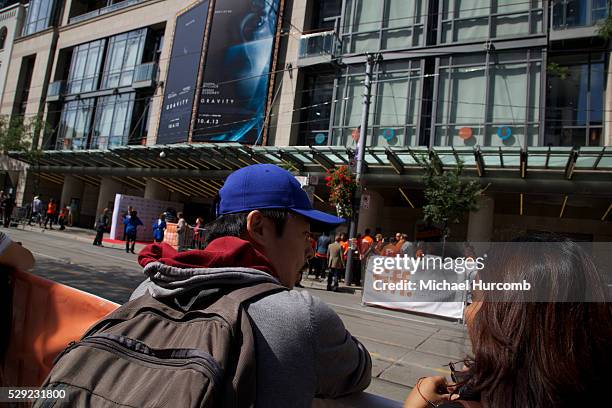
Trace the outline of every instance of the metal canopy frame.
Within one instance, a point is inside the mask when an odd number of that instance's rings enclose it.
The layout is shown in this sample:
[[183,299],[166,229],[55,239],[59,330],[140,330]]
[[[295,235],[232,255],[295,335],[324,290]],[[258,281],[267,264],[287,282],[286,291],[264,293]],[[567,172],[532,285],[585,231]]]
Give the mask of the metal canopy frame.
[[[221,179],[232,171],[248,165],[258,163],[286,164],[302,173],[323,173],[335,167],[350,164],[354,151],[343,146],[247,146],[236,143],[207,143],[145,146],[124,146],[107,150],[59,151],[43,151],[36,160],[27,154],[16,152],[9,153],[10,157],[44,169],[47,173],[64,174],[74,173],[78,169],[84,169],[79,175],[92,184],[98,183],[97,177],[84,177],[95,175],[96,169],[100,169],[100,175],[112,175],[115,168],[118,174],[127,169],[130,177],[138,177],[138,171],[142,171],[142,177],[167,171],[169,177],[205,180]],[[417,159],[433,154],[438,156],[444,168],[455,166],[459,160],[463,161],[466,170],[483,177],[498,173],[514,178],[533,178],[542,173],[558,173],[560,177],[569,180],[578,173],[612,175],[612,147],[584,147],[577,149],[569,147],[530,147],[523,149],[515,147],[418,147],[366,147],[367,173],[393,178],[410,173],[415,174],[422,171]],[[210,193],[216,192],[219,186],[209,182],[188,189],[189,183],[181,187],[187,191],[202,189]]]

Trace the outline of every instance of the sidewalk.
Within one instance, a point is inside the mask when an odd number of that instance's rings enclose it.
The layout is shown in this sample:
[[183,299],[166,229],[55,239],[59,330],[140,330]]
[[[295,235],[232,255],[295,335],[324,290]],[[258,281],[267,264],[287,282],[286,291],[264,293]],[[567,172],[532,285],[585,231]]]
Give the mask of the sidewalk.
[[[327,290],[327,279],[318,280],[314,278],[314,275],[309,275],[303,274],[303,278],[300,282],[304,288],[308,288],[322,290]],[[338,288],[338,292],[342,293],[346,293],[355,294],[361,296],[363,291],[363,286],[352,285],[350,286],[346,286],[341,283]]]

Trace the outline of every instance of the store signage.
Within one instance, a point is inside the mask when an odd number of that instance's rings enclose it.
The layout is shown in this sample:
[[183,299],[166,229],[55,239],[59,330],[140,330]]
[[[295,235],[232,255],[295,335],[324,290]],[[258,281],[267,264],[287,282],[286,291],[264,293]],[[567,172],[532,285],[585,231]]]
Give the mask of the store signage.
[[215,1],[215,5],[203,74],[200,99],[198,104],[196,121],[192,141],[233,142],[255,144],[262,135],[269,86],[271,59],[276,31],[280,0],[258,1],[233,0]]
[[463,127],[459,129],[459,137],[464,140],[468,140],[469,139],[473,136],[473,132],[472,128],[468,127]]
[[510,127],[508,126],[500,126],[497,130],[497,136],[503,141],[507,140],[508,139],[512,136],[512,132]]
[[315,137],[315,143],[320,145],[325,143],[325,142],[327,138],[326,134],[322,133],[318,133]]
[[157,142],[158,144],[183,143],[188,141],[188,137],[198,74],[208,11],[209,1],[202,1],[177,17],[175,31],[167,77],[165,81],[163,103],[160,119]]
[[390,142],[395,136],[395,130],[393,129],[388,128],[383,131],[383,138],[388,142]]

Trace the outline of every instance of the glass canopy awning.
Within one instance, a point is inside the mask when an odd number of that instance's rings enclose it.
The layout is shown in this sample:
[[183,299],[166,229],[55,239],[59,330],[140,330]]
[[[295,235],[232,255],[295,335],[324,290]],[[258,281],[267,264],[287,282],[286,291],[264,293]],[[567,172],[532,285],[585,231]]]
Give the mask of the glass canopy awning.
[[[48,171],[57,173],[74,172],[75,168],[92,171],[97,168],[107,170],[118,169],[168,169],[180,176],[181,170],[187,170],[186,177],[206,177],[206,172],[229,171],[255,163],[272,163],[295,169],[302,173],[320,173],[340,165],[350,165],[354,156],[354,149],[337,146],[249,146],[233,143],[208,143],[204,144],[190,144],[116,147],[108,150],[56,151],[45,151],[38,155],[10,152],[9,157],[40,167],[41,172]],[[459,160],[463,161],[466,170],[475,172],[480,178],[491,172],[511,172],[516,177],[525,178],[528,172],[555,172],[570,180],[575,173],[612,173],[612,147],[584,147],[577,149],[569,147],[531,147],[523,149],[515,147],[413,147],[368,147],[365,153],[365,172],[391,176],[418,171],[421,167],[417,162],[417,158],[433,154],[438,155],[444,167],[455,166]]]

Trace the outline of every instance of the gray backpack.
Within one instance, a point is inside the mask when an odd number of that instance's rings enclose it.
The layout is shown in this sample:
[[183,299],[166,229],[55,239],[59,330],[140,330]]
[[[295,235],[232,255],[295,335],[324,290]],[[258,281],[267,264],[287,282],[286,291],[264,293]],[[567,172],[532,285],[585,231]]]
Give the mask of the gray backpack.
[[72,343],[57,357],[53,368],[43,385],[44,390],[65,390],[66,399],[38,400],[34,407],[183,407],[253,407],[255,402],[255,365],[254,340],[250,320],[243,307],[244,303],[287,288],[273,283],[261,283],[253,286],[236,289],[220,289],[216,292],[194,297],[195,301],[188,308],[178,307],[171,302],[163,303],[147,294],[127,303],[92,326],[80,341]]

